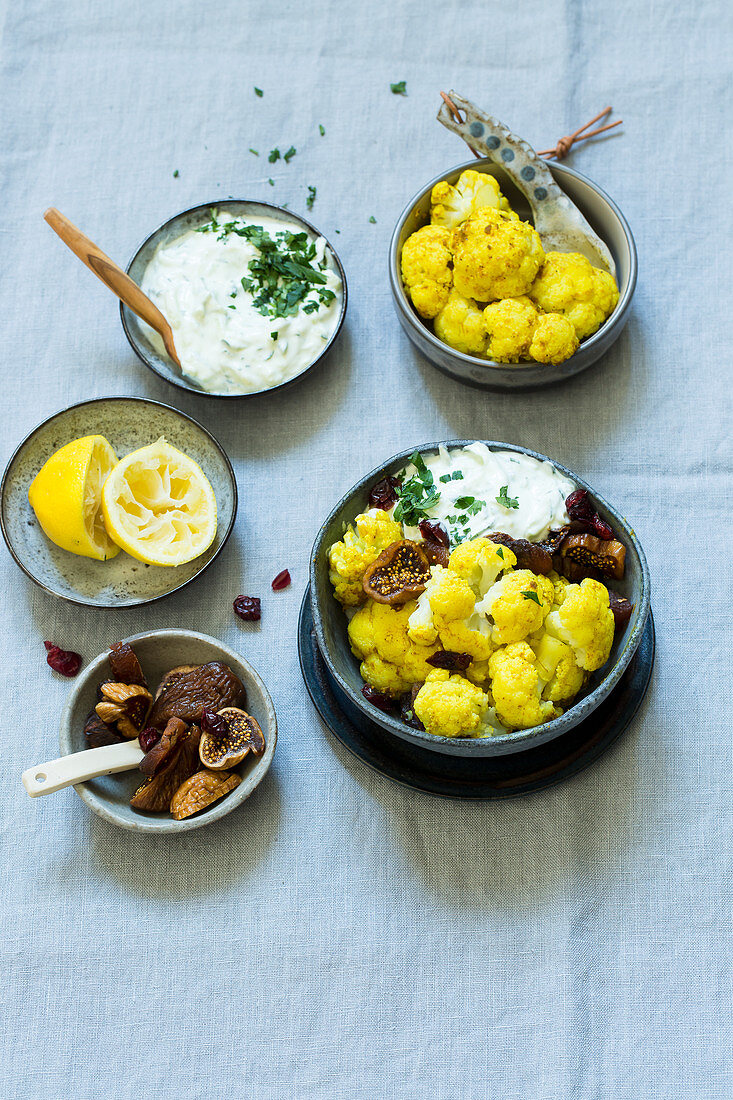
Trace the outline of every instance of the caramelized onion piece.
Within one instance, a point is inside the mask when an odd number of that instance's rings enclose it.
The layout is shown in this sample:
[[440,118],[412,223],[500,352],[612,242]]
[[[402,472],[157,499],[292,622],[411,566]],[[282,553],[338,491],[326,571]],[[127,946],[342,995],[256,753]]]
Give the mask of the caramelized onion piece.
[[401,605],[421,594],[424,590],[430,577],[430,566],[425,553],[418,543],[407,540],[400,540],[387,547],[368,568],[364,575],[362,584],[365,594],[377,602],[397,606]]
[[614,540],[603,541],[590,534],[568,535],[562,543],[559,550],[561,556],[582,565],[599,570],[602,575],[620,579],[624,576],[626,548],[620,541]]

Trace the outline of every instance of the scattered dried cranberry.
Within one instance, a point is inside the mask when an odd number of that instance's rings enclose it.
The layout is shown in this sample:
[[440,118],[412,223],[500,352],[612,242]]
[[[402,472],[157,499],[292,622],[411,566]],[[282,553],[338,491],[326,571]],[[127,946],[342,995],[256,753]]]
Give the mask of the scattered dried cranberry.
[[446,528],[438,521],[431,521],[423,518],[419,524],[420,531],[425,541],[434,543],[448,549],[449,545],[449,537]]
[[592,507],[588,492],[584,489],[578,489],[569,495],[565,502],[566,509],[572,523],[580,525],[583,530],[594,534],[603,541],[611,541],[614,537],[613,530]]
[[82,656],[75,652],[63,650],[49,641],[43,641],[47,652],[47,663],[54,671],[66,677],[73,678],[78,674],[82,663]]
[[596,513],[593,518],[592,524],[594,534],[600,539],[604,541],[611,541],[614,537],[612,528]]
[[224,740],[228,739],[229,729],[226,719],[222,716],[208,709],[204,709],[202,713],[201,724],[201,728],[203,732],[215,738]]
[[437,668],[449,670],[458,670],[463,671],[467,669],[473,659],[470,654],[444,650],[437,652],[427,659],[427,663]]
[[271,586],[273,591],[280,591],[290,586],[291,582],[291,576],[288,569],[284,569],[273,579]]
[[259,621],[261,618],[261,602],[260,598],[241,595],[233,601],[233,608],[236,615],[246,621]]
[[628,600],[609,588],[609,605],[614,617],[614,623],[615,629],[619,629],[626,625],[630,618],[633,610],[633,606]]
[[399,478],[392,476],[384,478],[375,484],[370,491],[368,499],[370,508],[376,508],[389,511],[397,501],[397,496],[396,489],[401,483]]
[[161,739],[162,731],[152,727],[148,727],[139,734],[139,741],[141,749],[144,753],[148,753],[157,743]]
[[414,710],[414,705],[415,699],[422,685],[414,685],[411,691],[404,694],[400,699],[400,717],[403,722],[411,727],[424,732],[425,728],[423,724],[417,716]]
[[365,699],[381,710],[387,712],[392,712],[395,708],[395,702],[391,697],[384,693],[380,692],[366,684],[362,689],[362,693]]

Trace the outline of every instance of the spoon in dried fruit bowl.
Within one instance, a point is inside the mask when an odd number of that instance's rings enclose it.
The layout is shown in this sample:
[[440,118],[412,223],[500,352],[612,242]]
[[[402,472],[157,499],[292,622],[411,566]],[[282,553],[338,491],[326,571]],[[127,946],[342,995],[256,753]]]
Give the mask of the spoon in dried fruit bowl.
[[30,768],[23,772],[21,777],[23,785],[30,797],[54,793],[62,789],[88,780],[137,768],[144,756],[138,740],[134,739],[120,743],[98,747],[67,755]]

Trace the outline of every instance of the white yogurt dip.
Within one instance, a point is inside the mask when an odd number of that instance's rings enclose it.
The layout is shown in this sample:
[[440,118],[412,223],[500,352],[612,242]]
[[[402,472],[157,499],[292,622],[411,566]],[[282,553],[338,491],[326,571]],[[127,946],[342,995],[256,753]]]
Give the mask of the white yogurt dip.
[[[534,542],[543,541],[551,528],[558,528],[569,522],[564,500],[577,486],[557,471],[549,461],[540,461],[528,455],[511,451],[490,451],[485,444],[478,442],[463,448],[440,448],[438,453],[422,455],[426,474],[409,464],[402,475],[403,487],[414,477],[416,488],[421,487],[424,501],[432,493],[439,493],[439,498],[425,509],[428,518],[442,522],[447,529],[453,544],[498,531]],[[411,527],[403,520],[405,537],[418,540],[422,537],[417,526]]]
[[[212,213],[209,231],[193,230],[158,246],[145,270],[141,286],[170,323],[184,374],[208,392],[240,394],[271,388],[298,375],[320,355],[337,327],[342,303],[342,285],[324,237],[311,238],[298,223],[268,216],[244,219],[224,210]],[[145,333],[160,356],[165,356],[163,342],[146,324]],[[283,238],[280,234],[295,234],[295,240]]]

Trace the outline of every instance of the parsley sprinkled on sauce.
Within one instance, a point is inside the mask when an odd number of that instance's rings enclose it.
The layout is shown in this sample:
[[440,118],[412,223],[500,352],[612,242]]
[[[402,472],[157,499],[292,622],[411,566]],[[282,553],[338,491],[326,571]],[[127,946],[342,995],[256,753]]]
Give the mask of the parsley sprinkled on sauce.
[[445,474],[440,477],[439,480],[442,483],[446,483],[450,481],[452,479],[450,474]]
[[325,130],[324,126],[321,124],[319,124],[319,132],[321,136],[325,136],[326,131]]
[[256,96],[261,98],[264,95],[263,90],[255,86],[254,88],[254,92]]
[[498,503],[505,508],[518,509],[519,505],[518,498],[510,498],[508,495],[508,486],[504,485],[500,489],[499,495],[495,498]]
[[407,526],[416,526],[421,520],[427,516],[429,510],[436,505],[440,497],[439,491],[435,488],[433,474],[428,470],[422,456],[416,451],[409,460],[417,472],[412,477],[397,488],[398,499],[394,512],[395,520],[404,522]]
[[390,84],[390,89],[393,94],[398,95],[407,96],[406,81],[404,80],[402,81]]
[[279,334],[278,330],[275,330],[270,333],[271,338],[273,341],[277,341]]
[[308,186],[308,196],[306,202],[307,209],[311,210],[313,207],[316,199],[317,193],[317,188],[314,186]]
[[273,163],[277,162],[281,157],[280,149],[276,147],[269,152],[268,157],[268,162]]
[[295,147],[291,145],[282,157],[287,164],[295,156],[297,151]]
[[541,606],[539,598],[536,592],[531,590],[528,590],[521,593],[525,599],[534,601],[538,606]]

